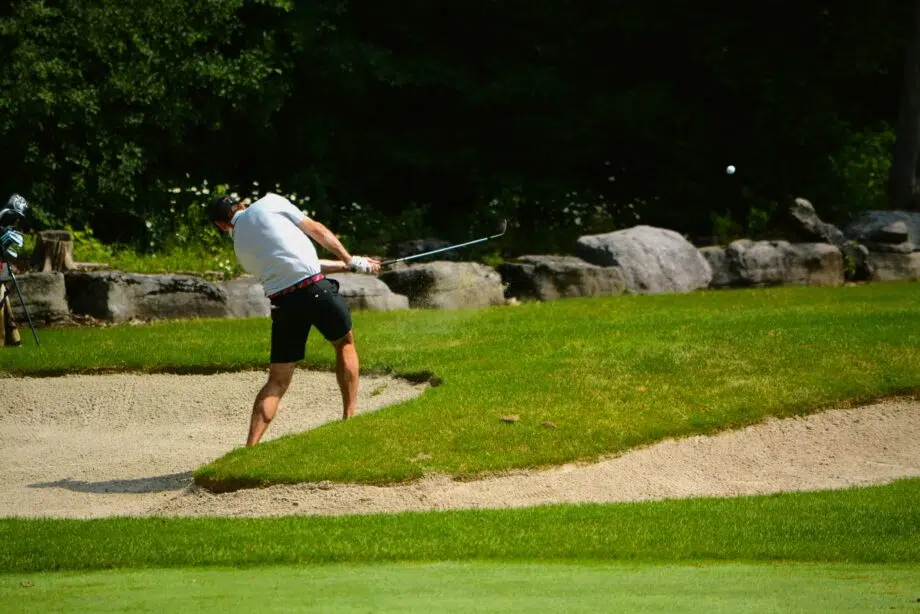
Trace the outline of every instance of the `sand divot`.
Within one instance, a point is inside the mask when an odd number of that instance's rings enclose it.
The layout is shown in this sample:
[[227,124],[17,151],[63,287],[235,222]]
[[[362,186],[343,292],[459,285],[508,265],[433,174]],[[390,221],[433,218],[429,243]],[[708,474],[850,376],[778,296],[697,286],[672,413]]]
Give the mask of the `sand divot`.
[[[593,464],[573,464],[542,471],[518,471],[469,483],[434,475],[414,483],[384,487],[331,484],[280,486],[216,495],[192,486],[190,471],[242,444],[252,399],[266,377],[261,371],[204,376],[178,375],[119,375],[2,379],[0,383],[16,405],[3,408],[0,418],[0,516],[40,516],[82,518],[141,515],[186,516],[273,516],[297,514],[333,515],[472,508],[505,508],[557,503],[633,501],[704,496],[726,496],[840,488],[885,483],[896,479],[920,476],[920,400],[894,399],[855,409],[827,411],[803,418],[776,420],[715,436],[669,440]],[[340,397],[332,373],[299,372],[266,439],[312,428],[340,416]],[[372,411],[422,394],[425,387],[391,377],[363,377],[358,411]]]

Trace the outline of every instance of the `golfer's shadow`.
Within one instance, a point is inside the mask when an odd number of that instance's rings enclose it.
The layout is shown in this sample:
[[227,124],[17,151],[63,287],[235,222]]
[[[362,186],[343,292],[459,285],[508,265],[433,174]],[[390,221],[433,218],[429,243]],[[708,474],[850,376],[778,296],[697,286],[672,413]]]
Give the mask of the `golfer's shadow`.
[[62,488],[77,492],[97,494],[135,494],[168,492],[181,490],[192,484],[192,471],[150,477],[119,480],[108,480],[95,482],[66,479],[48,482],[29,484],[28,488]]

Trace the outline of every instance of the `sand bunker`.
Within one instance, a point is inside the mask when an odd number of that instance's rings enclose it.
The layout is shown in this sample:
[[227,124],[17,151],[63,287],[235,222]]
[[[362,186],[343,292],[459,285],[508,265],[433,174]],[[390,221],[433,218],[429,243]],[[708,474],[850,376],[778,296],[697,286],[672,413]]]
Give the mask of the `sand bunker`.
[[[702,496],[731,496],[869,485],[920,475],[920,400],[895,399],[856,409],[828,411],[804,418],[776,420],[715,436],[670,440],[594,464],[573,464],[542,471],[520,471],[471,482],[457,482],[440,475],[409,484],[383,487],[323,483],[281,486],[215,495],[192,485],[191,471],[243,444],[252,398],[266,377],[262,371],[213,375],[119,375],[1,379],[6,398],[17,402],[0,410],[0,516],[38,516],[83,518],[138,515],[271,516],[297,514],[332,515],[442,509],[518,507],[554,503],[631,501]],[[314,427],[340,417],[340,396],[332,373],[299,372],[265,440]],[[373,411],[421,394],[425,387],[390,377],[363,376],[358,412]]]

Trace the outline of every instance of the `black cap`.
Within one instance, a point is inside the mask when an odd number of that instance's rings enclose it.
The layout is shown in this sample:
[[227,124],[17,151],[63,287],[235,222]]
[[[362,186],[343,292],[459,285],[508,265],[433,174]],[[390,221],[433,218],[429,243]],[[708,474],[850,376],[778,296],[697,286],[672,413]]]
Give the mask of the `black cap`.
[[212,223],[217,222],[225,222],[229,223],[232,218],[232,214],[231,210],[233,206],[239,202],[239,198],[229,194],[222,194],[214,197],[211,202],[209,209],[209,217]]

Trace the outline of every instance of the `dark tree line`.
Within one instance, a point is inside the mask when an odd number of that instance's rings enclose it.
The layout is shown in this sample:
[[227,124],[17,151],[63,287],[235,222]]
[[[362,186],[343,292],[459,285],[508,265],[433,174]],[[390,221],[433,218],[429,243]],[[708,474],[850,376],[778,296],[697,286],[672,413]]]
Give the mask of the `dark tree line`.
[[149,220],[160,224],[177,215],[169,188],[205,179],[248,189],[253,181],[311,196],[310,206],[334,224],[356,217],[364,221],[353,230],[385,239],[422,231],[461,236],[505,216],[518,222],[516,236],[527,246],[559,250],[577,232],[643,223],[667,226],[695,236],[754,228],[791,197],[810,197],[824,217],[840,223],[862,209],[916,205],[917,153],[920,149],[920,16],[916,0],[726,3],[677,1],[596,3],[498,0],[446,3],[416,1],[168,0],[15,0],[0,9],[0,188],[30,195],[41,225],[88,224],[104,239],[144,243]]

